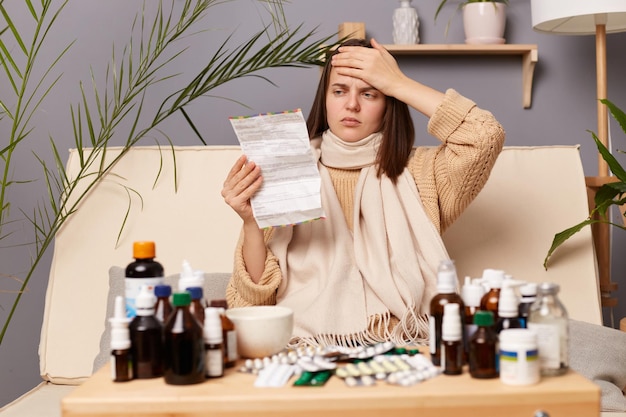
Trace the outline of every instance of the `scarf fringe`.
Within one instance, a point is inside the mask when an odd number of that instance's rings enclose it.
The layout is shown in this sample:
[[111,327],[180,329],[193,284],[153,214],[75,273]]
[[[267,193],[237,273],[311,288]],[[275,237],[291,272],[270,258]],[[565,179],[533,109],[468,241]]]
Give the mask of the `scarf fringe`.
[[367,330],[347,335],[321,334],[311,337],[295,337],[288,343],[288,348],[295,348],[307,346],[318,347],[336,346],[350,348],[373,345],[378,343],[390,341],[397,346],[406,346],[427,345],[429,341],[429,325],[428,316],[417,312],[415,307],[408,309],[397,324],[393,327],[392,320],[393,316],[389,313],[379,314],[369,317]]

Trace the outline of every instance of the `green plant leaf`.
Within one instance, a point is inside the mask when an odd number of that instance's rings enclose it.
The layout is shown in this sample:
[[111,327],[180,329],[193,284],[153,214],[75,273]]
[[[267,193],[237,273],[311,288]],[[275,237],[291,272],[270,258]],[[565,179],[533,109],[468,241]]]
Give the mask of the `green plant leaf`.
[[554,251],[564,243],[575,234],[579,232],[583,228],[588,225],[600,222],[596,220],[590,218],[580,223],[560,232],[555,235],[551,246],[544,260],[543,266],[547,271],[548,267],[548,261]]

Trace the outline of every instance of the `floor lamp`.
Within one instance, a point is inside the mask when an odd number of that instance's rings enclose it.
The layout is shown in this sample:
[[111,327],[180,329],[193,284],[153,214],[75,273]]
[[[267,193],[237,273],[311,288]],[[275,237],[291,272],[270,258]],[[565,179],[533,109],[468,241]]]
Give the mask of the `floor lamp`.
[[[626,31],[626,0],[531,0],[532,25],[536,31],[554,34],[573,35],[588,35],[595,34],[596,40],[596,62],[597,100],[607,98],[606,43],[606,34],[610,33]],[[612,307],[617,304],[617,300],[611,297],[611,292],[617,290],[617,284],[611,282],[610,269],[610,236],[609,225],[597,224],[593,231],[598,261],[598,268],[602,301],[602,307]],[[593,197],[599,187],[611,179],[607,163],[598,155],[598,177],[587,177],[587,184]],[[610,149],[608,142],[608,115],[606,106],[598,101],[597,106],[598,138],[606,147]]]

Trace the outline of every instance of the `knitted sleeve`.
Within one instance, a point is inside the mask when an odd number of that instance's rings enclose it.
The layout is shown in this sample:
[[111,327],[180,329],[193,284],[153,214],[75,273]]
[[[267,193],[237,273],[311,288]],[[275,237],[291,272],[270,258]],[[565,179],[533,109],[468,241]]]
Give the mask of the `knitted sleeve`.
[[[276,291],[282,279],[282,275],[278,264],[278,260],[271,251],[267,249],[264,271],[259,283],[254,283],[246,269],[242,251],[244,239],[240,238],[235,251],[234,270],[230,280],[226,289],[226,297],[228,305],[230,308],[254,305],[271,305],[276,304]],[[272,228],[264,233],[264,237],[266,244],[272,234]]]
[[477,107],[474,102],[449,88],[442,103],[429,121],[428,131],[443,143],[437,147],[417,147],[409,161],[408,167],[415,179],[426,212],[438,229],[442,233],[451,225],[478,194],[485,184],[500,152],[504,144],[505,133],[501,125],[490,112]]

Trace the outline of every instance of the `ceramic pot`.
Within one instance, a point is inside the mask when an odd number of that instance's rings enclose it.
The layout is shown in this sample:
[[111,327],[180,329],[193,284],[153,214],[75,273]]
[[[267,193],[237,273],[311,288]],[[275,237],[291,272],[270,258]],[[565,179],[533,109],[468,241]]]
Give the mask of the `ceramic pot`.
[[463,19],[465,34],[467,44],[500,44],[505,43],[504,35],[506,20],[506,4],[498,2],[476,2],[463,5]]

